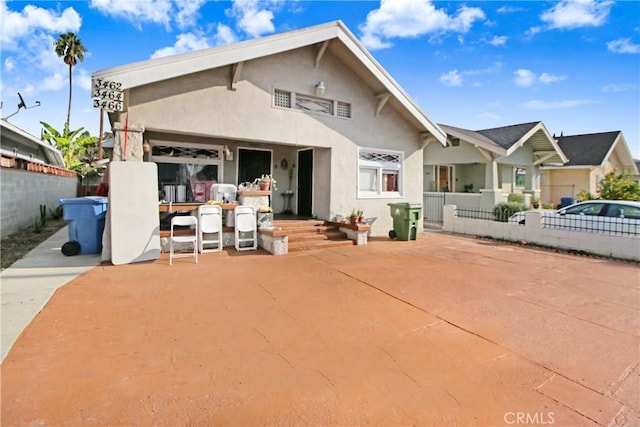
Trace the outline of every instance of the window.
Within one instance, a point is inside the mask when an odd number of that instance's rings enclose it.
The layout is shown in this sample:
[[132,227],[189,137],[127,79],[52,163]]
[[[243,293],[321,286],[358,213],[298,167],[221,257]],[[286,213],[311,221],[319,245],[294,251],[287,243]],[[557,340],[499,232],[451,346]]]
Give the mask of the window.
[[358,196],[364,198],[387,197],[397,197],[401,196],[402,190],[402,176],[403,152],[398,152],[383,150],[360,148],[358,154]]
[[514,182],[515,188],[524,188],[525,186],[526,170],[523,168],[514,168]]
[[273,98],[274,106],[283,108],[292,109],[308,112],[343,118],[351,118],[351,104],[345,102],[322,98],[314,96],[276,89],[275,88]]
[[291,108],[291,92],[276,89],[274,92],[274,105],[278,107],[289,108]]
[[222,181],[222,155],[223,147],[215,145],[191,143],[160,141],[150,141],[152,148],[150,160],[156,163],[158,167],[158,188],[165,200],[177,202],[204,201],[208,200],[211,185]]

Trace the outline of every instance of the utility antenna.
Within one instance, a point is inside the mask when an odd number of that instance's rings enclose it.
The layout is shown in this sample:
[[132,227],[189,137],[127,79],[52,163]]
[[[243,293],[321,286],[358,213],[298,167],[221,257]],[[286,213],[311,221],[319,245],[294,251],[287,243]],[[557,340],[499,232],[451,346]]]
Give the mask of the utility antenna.
[[13,113],[1,119],[3,120],[7,120],[11,117],[17,114],[22,109],[28,109],[36,107],[38,107],[41,105],[40,101],[35,101],[34,105],[28,107],[25,102],[24,99],[20,93],[18,92],[17,94],[19,98],[19,103],[17,106],[18,109]]

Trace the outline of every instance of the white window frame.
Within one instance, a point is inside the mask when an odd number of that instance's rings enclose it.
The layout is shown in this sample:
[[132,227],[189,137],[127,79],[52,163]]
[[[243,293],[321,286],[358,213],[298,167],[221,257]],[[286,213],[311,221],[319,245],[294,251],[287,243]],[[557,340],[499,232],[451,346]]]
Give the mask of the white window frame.
[[198,164],[211,165],[218,165],[218,178],[217,180],[219,183],[224,182],[224,163],[222,155],[224,148],[222,145],[217,145],[197,143],[193,143],[174,141],[154,140],[150,140],[149,143],[151,146],[151,152],[153,152],[153,146],[169,146],[183,148],[190,148],[217,151],[218,155],[209,157],[192,157],[180,156],[176,157],[160,155],[161,156],[150,155],[149,160],[156,163]]
[[[522,167],[517,166],[513,167],[513,189],[515,189],[522,190],[526,188],[527,182],[527,171],[525,167]],[[518,171],[521,170],[525,173],[521,174],[524,178],[524,183],[521,185],[518,184],[518,176],[519,174]]]
[[[358,159],[356,175],[357,189],[358,199],[393,198],[403,198],[404,169],[404,152],[400,151],[388,150],[374,148],[358,147]],[[360,188],[360,172],[362,169],[375,170],[376,174],[376,191],[371,191],[365,190]],[[383,181],[383,172],[390,171],[397,172],[398,178],[398,191],[383,191],[382,185]],[[360,158],[362,152],[368,152],[383,155],[388,154],[399,157],[397,162],[378,160],[369,160]]]

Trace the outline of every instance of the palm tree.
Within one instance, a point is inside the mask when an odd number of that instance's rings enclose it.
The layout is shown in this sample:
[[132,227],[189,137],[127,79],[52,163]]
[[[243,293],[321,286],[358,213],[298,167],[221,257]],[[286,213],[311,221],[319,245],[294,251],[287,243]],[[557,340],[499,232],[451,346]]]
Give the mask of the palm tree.
[[65,123],[65,128],[70,129],[70,118],[72,95],[72,67],[76,65],[78,60],[83,61],[85,52],[87,51],[82,42],[74,33],[69,32],[64,34],[60,34],[59,38],[55,43],[55,51],[58,57],[63,57],[64,63],[69,65],[69,94],[67,119]]

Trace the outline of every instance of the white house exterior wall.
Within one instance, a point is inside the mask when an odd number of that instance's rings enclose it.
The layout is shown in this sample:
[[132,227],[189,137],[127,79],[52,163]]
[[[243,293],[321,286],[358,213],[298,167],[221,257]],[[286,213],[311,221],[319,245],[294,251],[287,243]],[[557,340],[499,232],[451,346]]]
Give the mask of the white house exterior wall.
[[[129,95],[129,123],[141,126],[147,130],[207,136],[218,139],[228,139],[250,143],[284,144],[293,147],[323,147],[314,151],[314,210],[322,218],[329,219],[330,215],[356,206],[365,211],[365,216],[378,218],[372,229],[372,234],[384,234],[390,229],[391,220],[386,203],[397,199],[357,200],[357,146],[404,151],[405,156],[404,173],[404,200],[419,203],[422,199],[422,152],[419,146],[418,132],[388,104],[376,118],[375,111],[377,105],[376,94],[329,52],[325,53],[318,68],[314,67],[315,49],[308,47],[250,61],[244,64],[235,92],[228,89],[230,71],[228,67],[198,73],[133,89]],[[352,108],[352,119],[345,119],[273,107],[273,88],[313,95],[314,85],[321,80],[325,82],[326,91],[323,97],[350,103]]]

